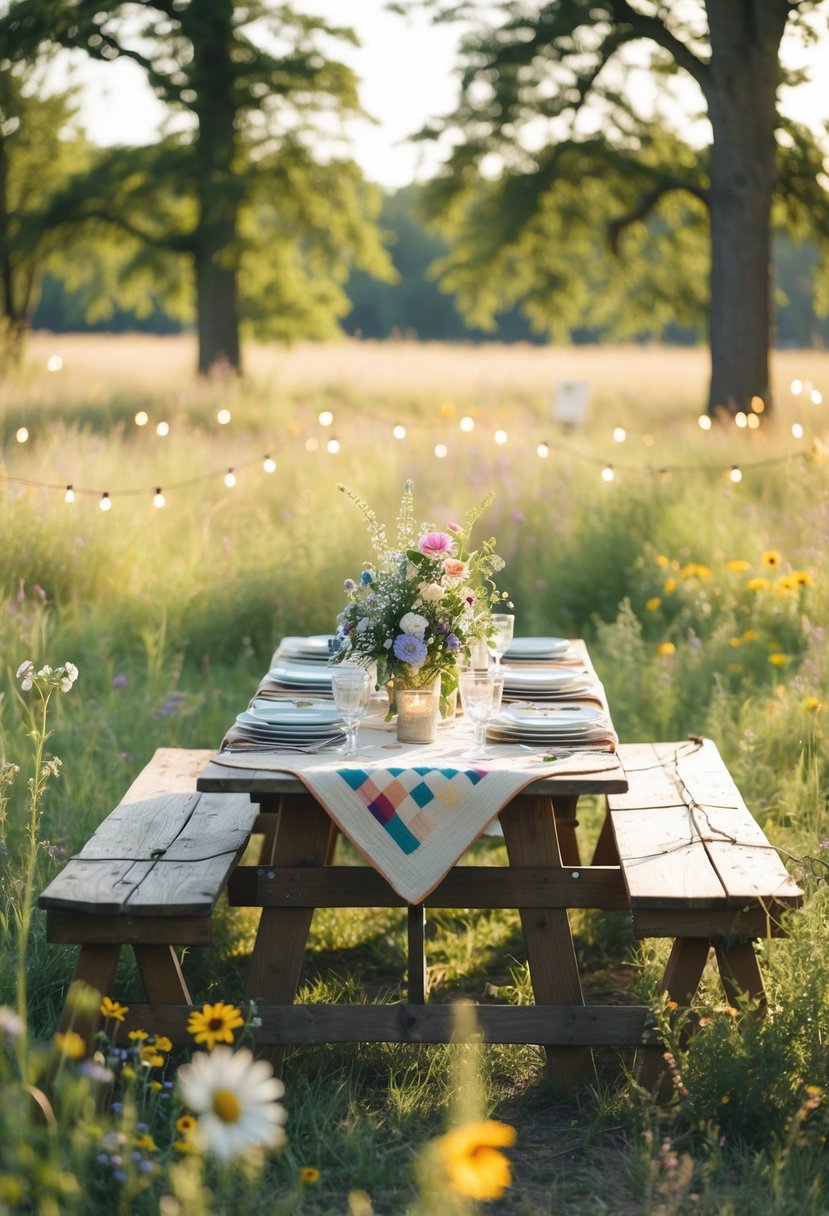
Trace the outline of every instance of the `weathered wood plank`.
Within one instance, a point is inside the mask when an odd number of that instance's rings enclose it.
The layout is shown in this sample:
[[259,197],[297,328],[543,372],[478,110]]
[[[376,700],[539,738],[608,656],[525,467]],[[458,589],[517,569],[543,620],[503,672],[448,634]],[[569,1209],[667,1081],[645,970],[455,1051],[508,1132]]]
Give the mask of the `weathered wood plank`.
[[756,904],[740,909],[727,905],[724,901],[717,907],[694,909],[682,907],[674,908],[644,907],[632,911],[633,930],[637,937],[698,938],[761,938],[784,935],[781,920],[783,912],[790,910],[785,906],[772,903],[767,907]]
[[[494,908],[543,907],[600,908],[606,910],[628,910],[627,897],[619,866],[559,868],[488,866],[457,866],[424,901],[424,906],[435,908]],[[372,867],[277,867],[261,866],[238,866],[231,875],[228,884],[229,903],[236,906],[298,907],[405,907],[406,903]]]
[[617,810],[610,801],[610,812],[624,877],[632,909],[646,906],[700,908],[724,902],[726,894],[703,844],[695,830],[687,807],[662,807],[657,810]]
[[[258,1045],[278,1045],[343,1042],[444,1043],[452,1040],[456,1022],[451,1005],[259,1005],[256,1012],[262,1023],[253,1034]],[[553,1044],[561,1050],[640,1045],[654,1038],[652,1012],[644,1006],[569,1006],[547,1005],[528,1006],[477,1005],[475,1011],[479,1027],[487,1043]],[[156,1033],[167,1035],[175,1043],[193,1043],[185,1028],[190,1008],[177,1005],[131,1005],[124,1024],[124,1029],[152,1027]]]
[[149,799],[165,793],[184,793],[196,790],[196,782],[198,775],[216,752],[208,749],[157,748],[151,759],[138,775],[122,799],[121,804],[129,804]]
[[122,915],[108,916],[50,910],[47,914],[47,941],[51,943],[74,944],[149,944],[208,945],[212,939],[212,921],[210,917],[164,916],[159,918]]

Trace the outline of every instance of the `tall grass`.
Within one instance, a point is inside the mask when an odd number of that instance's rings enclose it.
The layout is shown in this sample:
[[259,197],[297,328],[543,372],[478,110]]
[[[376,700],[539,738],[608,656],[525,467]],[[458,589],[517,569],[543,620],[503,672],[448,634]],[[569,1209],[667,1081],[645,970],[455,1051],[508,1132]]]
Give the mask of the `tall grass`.
[[[514,1186],[494,1212],[729,1212],[752,1203],[774,1213],[814,1211],[816,1179],[826,1185],[819,1145],[825,1130],[822,1102],[809,1087],[829,1087],[823,1049],[829,1007],[824,973],[826,801],[827,464],[821,460],[825,410],[789,388],[795,377],[829,393],[829,356],[786,352],[775,357],[777,414],[758,430],[697,426],[707,375],[701,351],[436,347],[348,343],[283,352],[251,348],[243,382],[194,383],[190,339],[34,338],[23,372],[0,386],[4,459],[0,489],[0,632],[6,668],[0,712],[3,754],[20,763],[28,746],[10,678],[21,660],[75,662],[82,673],[73,694],[56,704],[49,749],[65,762],[44,803],[36,881],[41,887],[95,828],[157,745],[213,747],[248,696],[281,634],[328,630],[341,602],[341,585],[369,555],[362,520],[335,487],[346,482],[391,519],[405,478],[413,478],[418,514],[439,523],[458,517],[494,488],[497,500],[477,527],[498,538],[520,633],[569,633],[587,637],[622,739],[675,738],[702,731],[716,738],[754,812],[808,887],[809,901],[788,939],[763,946],[774,1016],[761,1025],[717,1010],[722,997],[706,978],[711,1031],[675,1044],[686,1095],[659,1113],[612,1056],[600,1057],[600,1087],[572,1102],[554,1096],[534,1048],[488,1048],[482,1055],[483,1108],[518,1127]],[[349,1190],[369,1191],[378,1212],[400,1212],[416,1198],[415,1148],[444,1124],[453,1086],[449,1053],[439,1049],[380,1046],[297,1050],[288,1061],[289,1149],[245,1195],[250,1211],[269,1211],[274,1188],[291,1195],[301,1165],[321,1168],[320,1182],[297,1192],[296,1211],[344,1211]],[[516,915],[471,911],[430,915],[429,957],[435,998],[529,999]],[[305,978],[311,999],[326,1000],[343,988],[361,1000],[398,996],[405,938],[398,913],[318,913]],[[662,946],[636,948],[619,918],[582,916],[576,921],[589,984],[619,1000],[655,999]],[[217,948],[188,962],[195,990],[206,999],[236,999],[254,926],[249,912],[222,909]],[[36,915],[28,953],[29,1021],[34,1039],[48,1041],[72,967],[72,951],[47,946]],[[16,783],[3,820],[3,913],[25,849],[25,790]],[[585,428],[565,434],[550,419],[555,384],[564,378],[589,381],[592,412]],[[0,1004],[14,1004],[16,964],[12,933],[0,952]],[[96,1187],[83,1211],[108,1211],[106,1187]],[[151,1187],[130,1202],[151,1211],[160,1194]],[[476,845],[482,859],[498,860],[498,841]],[[275,473],[263,472],[265,453],[277,460]],[[152,505],[160,485],[168,505]]]

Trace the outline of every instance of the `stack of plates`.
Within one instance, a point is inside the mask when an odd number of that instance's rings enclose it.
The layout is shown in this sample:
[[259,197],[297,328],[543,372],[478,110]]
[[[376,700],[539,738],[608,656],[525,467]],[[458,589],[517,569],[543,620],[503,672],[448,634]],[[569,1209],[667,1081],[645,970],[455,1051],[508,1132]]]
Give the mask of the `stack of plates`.
[[343,736],[344,724],[339,710],[329,703],[317,700],[298,698],[295,702],[285,701],[276,702],[258,698],[253,700],[249,708],[235,718],[238,737],[261,746],[272,745],[275,750],[319,747]]
[[503,657],[504,661],[510,663],[531,663],[540,661],[561,660],[572,658],[573,654],[570,641],[564,638],[554,637],[515,637]]
[[549,701],[564,698],[578,698],[592,692],[596,693],[598,689],[596,682],[583,670],[576,669],[522,666],[515,668],[502,668],[504,679],[504,700]]
[[506,706],[488,728],[488,737],[498,742],[522,742],[537,746],[564,745],[576,747],[607,740],[610,732],[608,721],[598,707],[575,702],[539,706],[531,705],[514,705]]
[[327,663],[331,653],[328,645],[332,635],[324,634],[305,637],[283,637],[278,646],[275,657],[275,661],[281,661],[285,660],[293,663],[321,665]]
[[319,697],[332,697],[331,669],[326,663],[311,661],[304,661],[292,658],[280,658],[278,654],[274,664],[267,676],[271,686],[269,690],[297,694],[302,693]]

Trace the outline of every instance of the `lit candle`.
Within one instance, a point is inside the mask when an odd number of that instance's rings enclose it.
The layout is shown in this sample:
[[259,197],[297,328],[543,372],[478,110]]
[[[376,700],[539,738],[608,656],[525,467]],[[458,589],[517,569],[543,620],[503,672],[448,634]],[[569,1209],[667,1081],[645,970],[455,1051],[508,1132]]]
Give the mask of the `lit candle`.
[[435,689],[398,689],[395,695],[398,716],[397,725],[397,736],[400,742],[415,743],[429,743],[434,742],[439,708],[439,692]]

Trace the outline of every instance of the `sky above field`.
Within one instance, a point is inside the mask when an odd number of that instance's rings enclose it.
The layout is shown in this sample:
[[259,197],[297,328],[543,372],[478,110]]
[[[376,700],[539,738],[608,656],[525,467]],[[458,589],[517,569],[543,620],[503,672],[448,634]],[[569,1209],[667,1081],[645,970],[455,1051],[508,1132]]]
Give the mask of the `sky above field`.
[[[353,154],[369,178],[392,189],[429,176],[438,159],[435,148],[406,141],[430,117],[451,111],[457,96],[456,51],[459,33],[456,28],[433,26],[423,17],[403,19],[384,12],[386,0],[297,0],[296,8],[354,28],[361,42],[359,49],[337,43],[336,55],[351,64],[361,79],[362,106],[378,121],[374,125],[356,120],[349,130]],[[140,69],[132,63],[94,64],[85,60],[76,67],[83,90],[82,120],[91,138],[101,144],[150,142],[156,137],[165,109],[150,93]],[[829,120],[829,35],[808,52],[792,51],[787,57],[792,66],[808,65],[813,79],[785,101],[787,113],[813,126]]]

